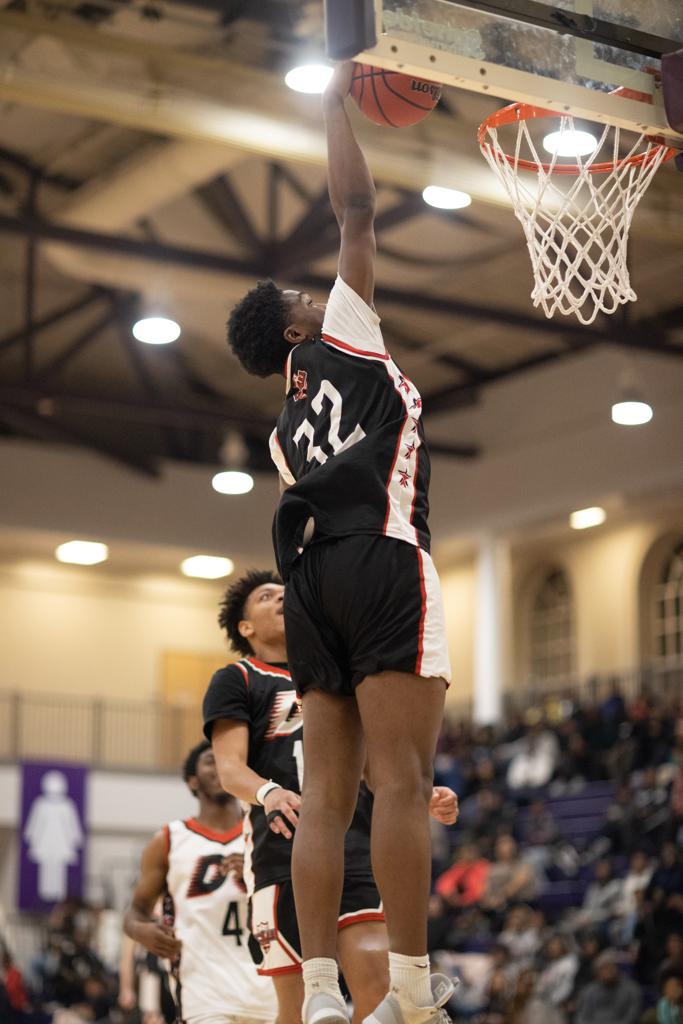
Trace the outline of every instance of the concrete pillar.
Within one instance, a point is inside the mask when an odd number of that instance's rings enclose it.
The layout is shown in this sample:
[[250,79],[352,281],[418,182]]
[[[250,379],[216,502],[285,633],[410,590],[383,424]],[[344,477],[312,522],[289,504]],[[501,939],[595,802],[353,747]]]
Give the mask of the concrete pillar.
[[510,664],[511,590],[510,551],[508,541],[488,534],[481,537],[479,547],[477,573],[477,596],[475,630],[474,679],[474,719],[479,724],[491,724],[499,721],[502,715],[502,698]]

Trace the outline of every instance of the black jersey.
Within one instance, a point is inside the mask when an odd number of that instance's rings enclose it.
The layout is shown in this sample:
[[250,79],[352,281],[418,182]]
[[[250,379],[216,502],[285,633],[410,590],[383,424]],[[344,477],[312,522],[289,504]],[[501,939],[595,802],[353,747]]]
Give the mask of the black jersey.
[[[282,664],[271,665],[249,657],[218,670],[212,678],[203,702],[204,732],[210,741],[214,721],[222,719],[242,721],[248,725],[249,739],[247,762],[249,767],[263,778],[272,779],[284,788],[300,793],[303,776],[303,737],[301,704],[286,666]],[[244,877],[250,892],[291,879],[292,841],[272,832],[267,824],[264,808],[259,805],[247,805],[244,829],[246,847]],[[371,878],[368,799],[372,798],[363,786],[354,818],[346,840],[346,871],[356,877]]]
[[402,373],[385,350],[376,314],[338,277],[327,305],[321,338],[295,345],[288,361],[285,403],[271,438],[271,453],[283,479],[290,485],[281,498],[274,522],[274,545],[279,568],[284,580],[311,531],[313,541],[356,534],[383,534],[429,550],[428,497],[430,462],[422,424],[420,395],[413,383]]

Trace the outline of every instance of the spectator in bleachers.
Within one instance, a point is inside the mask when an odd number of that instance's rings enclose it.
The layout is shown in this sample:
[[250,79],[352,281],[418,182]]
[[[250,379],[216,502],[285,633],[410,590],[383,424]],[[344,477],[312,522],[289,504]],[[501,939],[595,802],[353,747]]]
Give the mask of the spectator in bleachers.
[[522,968],[531,967],[542,943],[542,937],[538,919],[539,915],[526,905],[520,904],[509,911],[505,919],[504,928],[499,937],[499,942],[508,949],[513,963]]
[[666,837],[667,827],[670,816],[670,796],[666,785],[661,784],[658,778],[657,768],[650,766],[634,777],[634,788],[633,799],[635,810],[635,827],[639,835],[640,844],[646,844],[652,854],[657,851]]
[[537,978],[533,994],[546,1006],[552,1008],[566,1018],[565,1005],[569,999],[573,990],[575,977],[578,969],[578,957],[569,947],[567,941],[563,936],[555,935],[548,940],[544,952],[544,964]]
[[[502,792],[491,787],[485,787],[475,791],[462,802],[458,824],[462,834],[470,841],[476,841],[483,846],[490,843],[492,837],[502,832],[513,833],[517,816],[517,809],[511,802],[506,800]],[[486,852],[491,853],[490,845]]]
[[613,951],[607,950],[597,958],[595,965],[596,978],[579,993],[575,1024],[636,1024],[639,1018],[641,1005],[641,993],[635,982],[625,976],[619,968]]
[[674,893],[683,891],[683,866],[679,848],[674,842],[666,842],[662,846],[658,864],[655,868],[647,890],[647,896],[655,905],[659,905],[668,897]]
[[665,956],[659,968],[657,977],[660,982],[670,973],[677,973],[683,975],[683,936],[679,933],[673,932],[666,936],[664,951]]
[[656,1008],[656,1018],[657,1024],[683,1024],[683,974],[677,973],[670,973],[662,981],[662,993]]
[[636,813],[632,790],[628,782],[618,787],[614,800],[607,810],[604,833],[609,842],[612,854],[630,854],[639,839],[635,831]]
[[9,1024],[27,1024],[33,1017],[31,1001],[21,972],[16,965],[10,952],[6,949],[2,949],[0,964],[0,1021]]
[[515,744],[516,749],[509,764],[507,774],[507,785],[513,793],[525,793],[532,794],[548,784],[554,775],[558,759],[559,745],[555,733],[545,727],[539,714],[533,718],[524,737]]
[[594,873],[594,880],[587,888],[581,908],[573,913],[567,920],[569,930],[578,931],[586,929],[599,930],[605,927],[617,914],[622,892],[622,881],[613,877],[611,862],[604,857],[595,864]]
[[495,847],[495,858],[488,871],[485,890],[481,900],[481,906],[484,911],[490,913],[497,923],[502,922],[504,916],[512,904],[518,902],[527,902],[534,899],[537,887],[534,872],[530,864],[522,859],[516,842],[512,836],[504,835],[497,839]]
[[480,901],[485,891],[487,879],[490,868],[490,862],[481,856],[476,845],[467,843],[460,847],[456,854],[455,860],[451,867],[438,878],[435,885],[435,891],[452,908],[467,907]]
[[619,901],[616,908],[616,914],[612,933],[614,941],[619,945],[627,946],[632,941],[637,921],[638,905],[638,896],[645,893],[653,875],[653,867],[646,853],[642,851],[636,851],[631,858],[628,872],[621,882],[621,892]]

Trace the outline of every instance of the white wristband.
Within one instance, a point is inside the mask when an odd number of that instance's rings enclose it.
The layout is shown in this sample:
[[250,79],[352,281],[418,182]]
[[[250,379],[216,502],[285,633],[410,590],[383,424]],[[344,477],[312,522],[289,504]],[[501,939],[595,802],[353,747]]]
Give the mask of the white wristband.
[[283,788],[272,780],[268,780],[257,790],[255,796],[257,804],[263,806],[266,797],[268,793],[275,789]]

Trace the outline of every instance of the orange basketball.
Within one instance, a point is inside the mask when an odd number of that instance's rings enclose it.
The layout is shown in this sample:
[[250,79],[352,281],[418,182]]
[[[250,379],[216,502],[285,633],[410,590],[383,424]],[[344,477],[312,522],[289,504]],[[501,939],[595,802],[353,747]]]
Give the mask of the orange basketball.
[[363,113],[374,123],[381,126],[406,127],[421,122],[433,109],[441,97],[441,85],[408,75],[361,64],[355,64],[350,93]]

